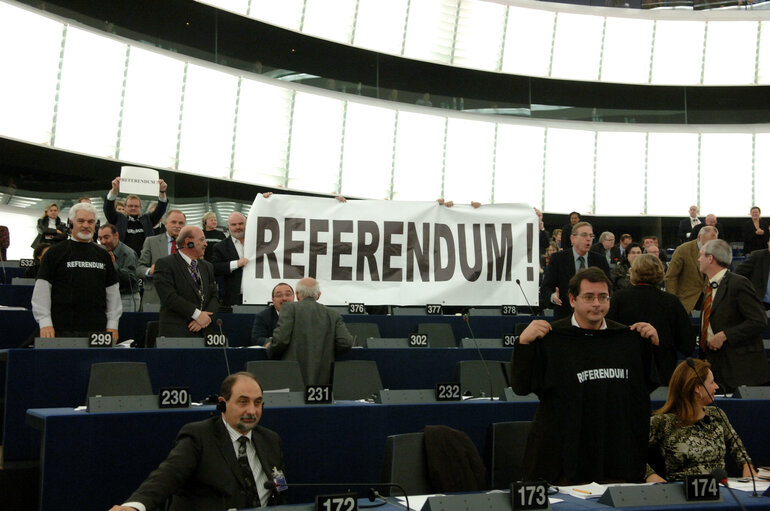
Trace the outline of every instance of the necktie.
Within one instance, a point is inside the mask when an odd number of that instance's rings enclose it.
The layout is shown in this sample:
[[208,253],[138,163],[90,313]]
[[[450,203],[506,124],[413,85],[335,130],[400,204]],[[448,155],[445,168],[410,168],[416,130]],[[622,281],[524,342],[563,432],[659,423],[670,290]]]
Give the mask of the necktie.
[[708,285],[703,306],[702,315],[702,325],[699,345],[702,352],[705,352],[707,344],[710,314],[713,295],[712,294],[712,287]]
[[579,256],[578,258],[579,264],[578,271],[586,268],[584,256]]
[[198,274],[197,265],[197,260],[192,260],[190,264],[190,272],[193,279],[198,287],[201,285],[200,278]]
[[238,451],[238,462],[241,468],[243,476],[247,484],[247,492],[251,501],[251,507],[260,507],[261,505],[253,473],[247,457],[247,444],[249,440],[246,436],[241,436],[238,440],[239,444]]
[[172,239],[171,244],[171,254],[173,254],[177,253],[177,247],[176,240],[174,239]]

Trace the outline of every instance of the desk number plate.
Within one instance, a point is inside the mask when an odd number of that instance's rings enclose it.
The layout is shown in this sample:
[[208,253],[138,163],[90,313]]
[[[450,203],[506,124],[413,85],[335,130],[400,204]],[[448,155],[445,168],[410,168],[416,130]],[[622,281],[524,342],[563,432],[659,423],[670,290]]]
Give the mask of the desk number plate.
[[437,383],[436,386],[436,400],[440,402],[445,401],[460,401],[462,398],[460,385],[457,383]]
[[349,314],[364,314],[366,313],[365,304],[363,303],[349,303]]
[[516,482],[511,484],[511,492],[512,506],[513,510],[540,510],[549,508],[549,500],[547,494],[547,485],[543,482]]
[[702,474],[698,475],[685,475],[685,496],[687,501],[696,501],[719,500],[720,496],[717,480],[713,475],[707,474]]
[[333,395],[332,390],[332,385],[326,384],[321,384],[315,385],[306,386],[305,393],[305,404],[332,404],[332,399]]
[[168,408],[189,408],[191,401],[189,389],[188,387],[164,387],[159,389],[159,408],[163,409]]
[[504,316],[516,315],[517,313],[517,307],[513,305],[502,305],[501,310],[501,314]]
[[429,315],[442,315],[443,313],[442,305],[438,304],[430,304],[426,305],[426,314]]
[[204,347],[227,347],[227,336],[223,334],[206,334],[204,341]]
[[358,501],[355,493],[341,493],[343,494],[321,495],[317,495],[315,498],[315,511],[358,511]]
[[106,331],[100,331],[98,332],[92,332],[88,334],[88,347],[95,347],[99,348],[106,347],[111,347],[113,343],[112,334]]
[[425,348],[429,347],[428,340],[428,334],[409,334],[408,345],[410,347],[425,347]]
[[504,334],[502,338],[502,341],[503,347],[514,347],[516,338],[515,334]]

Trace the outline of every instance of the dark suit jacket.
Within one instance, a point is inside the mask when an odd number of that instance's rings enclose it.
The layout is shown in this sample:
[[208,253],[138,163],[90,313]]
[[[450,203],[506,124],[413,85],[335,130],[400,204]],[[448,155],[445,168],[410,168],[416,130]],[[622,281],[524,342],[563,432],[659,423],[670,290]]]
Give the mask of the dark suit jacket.
[[[568,295],[569,281],[575,273],[575,267],[572,249],[570,248],[553,254],[545,271],[541,289],[544,306],[552,305],[555,310],[555,315],[558,319],[572,314],[572,308],[570,305]],[[587,255],[587,267],[597,267],[604,270],[609,279],[609,267],[605,257],[589,251]],[[554,293],[556,287],[559,287],[559,296],[562,302],[561,307],[550,303],[550,295]]]
[[670,378],[678,363],[678,352],[685,357],[691,357],[696,345],[694,333],[690,325],[688,314],[679,300],[675,295],[663,291],[653,285],[634,285],[619,291],[612,296],[610,309],[607,318],[629,325],[639,322],[648,322],[657,330],[660,341],[659,345],[652,348],[661,385],[668,386]]
[[[617,264],[621,259],[619,247],[613,246],[610,250],[610,259],[609,264]],[[590,251],[605,258],[606,261],[606,251],[601,243],[597,243],[591,246]]]
[[353,337],[347,329],[339,313],[320,304],[314,298],[305,298],[297,302],[288,302],[283,304],[277,327],[273,333],[273,339],[267,351],[268,357],[272,359],[297,360],[299,363],[305,385],[327,384],[331,382],[331,372],[335,352],[349,349],[353,343]]
[[721,385],[727,384],[728,391],[742,385],[760,385],[770,381],[770,370],[764,348],[762,334],[767,325],[767,318],[764,309],[750,281],[744,277],[728,271],[720,283],[713,298],[710,315],[710,324],[714,334],[724,330],[727,340],[719,351],[707,350],[705,354],[707,360],[711,362],[715,380]]
[[740,263],[734,272],[749,279],[752,283],[760,300],[763,300],[766,293],[768,280],[770,277],[770,250],[764,249],[754,251],[750,253],[746,260]]
[[[694,227],[691,231],[690,235],[689,240],[696,240],[699,232],[701,228],[705,226],[705,222],[702,222]],[[725,234],[724,229],[721,223],[717,222],[715,226],[718,231],[718,239],[725,239]]]
[[213,250],[213,264],[215,275],[223,277],[223,282],[222,297],[224,305],[238,305],[242,304],[241,284],[243,272],[243,267],[230,272],[230,261],[240,259],[231,237],[227,237],[227,239],[216,244]]
[[757,235],[755,226],[752,219],[749,219],[742,224],[742,239],[744,243],[744,254],[748,254],[753,251],[758,250],[763,250],[767,251],[768,245],[768,239],[770,239],[770,219],[760,218],[759,222],[760,228],[764,230],[764,235]]
[[[203,421],[191,423],[182,427],[176,439],[176,444],[166,459],[148,477],[126,502],[143,502],[149,511],[161,506],[169,495],[173,495],[171,510],[198,511],[249,507],[245,491],[247,484],[242,474],[230,437],[220,417],[214,417]],[[252,441],[264,471],[270,479],[273,467],[282,470],[284,466],[280,437],[274,432],[261,426],[256,426],[252,431]],[[272,495],[267,505],[284,504],[282,495]]]
[[254,324],[252,329],[251,344],[254,345],[264,346],[269,338],[273,336],[273,332],[278,324],[279,317],[278,313],[272,305],[261,311],[256,315]]
[[[198,266],[201,277],[203,294],[201,307],[201,298],[196,285],[181,254],[177,253],[160,259],[156,262],[154,275],[155,285],[161,302],[158,336],[181,337],[201,337],[206,332],[191,332],[188,327],[195,309],[199,309],[216,313],[219,307],[217,288],[212,265],[203,259],[198,259]],[[210,325],[207,330],[214,330]]]
[[[688,215],[688,217],[680,221],[678,229],[678,236],[679,240],[683,243],[687,241],[694,239],[689,236],[693,229],[691,219]],[[700,222],[699,225],[704,223],[704,218],[698,217]]]

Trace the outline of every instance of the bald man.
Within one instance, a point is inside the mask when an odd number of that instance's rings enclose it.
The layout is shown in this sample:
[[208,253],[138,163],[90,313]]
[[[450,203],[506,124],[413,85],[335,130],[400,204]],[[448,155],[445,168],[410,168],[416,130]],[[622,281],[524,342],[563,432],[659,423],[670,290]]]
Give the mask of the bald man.
[[243,268],[249,261],[244,255],[244,245],[246,221],[245,217],[239,212],[232,212],[228,218],[229,237],[214,247],[213,260],[215,275],[223,277],[222,296],[222,303],[229,306],[243,304],[242,280]]

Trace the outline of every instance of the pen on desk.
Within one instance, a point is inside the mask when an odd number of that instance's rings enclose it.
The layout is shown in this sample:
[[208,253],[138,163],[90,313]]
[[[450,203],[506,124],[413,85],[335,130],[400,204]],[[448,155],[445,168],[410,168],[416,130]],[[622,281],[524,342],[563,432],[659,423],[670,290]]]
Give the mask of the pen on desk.
[[575,488],[573,488],[573,491],[588,495],[591,495],[591,492]]

